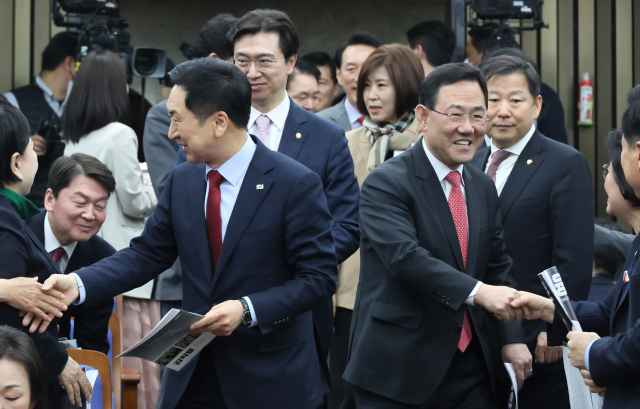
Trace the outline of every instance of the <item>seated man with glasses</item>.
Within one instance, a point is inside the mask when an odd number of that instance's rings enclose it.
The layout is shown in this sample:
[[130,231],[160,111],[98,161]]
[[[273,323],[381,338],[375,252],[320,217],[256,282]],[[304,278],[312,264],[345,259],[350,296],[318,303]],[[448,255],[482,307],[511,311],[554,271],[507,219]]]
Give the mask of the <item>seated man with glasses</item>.
[[[486,59],[480,67],[486,77],[489,95],[488,113],[490,117],[486,132],[491,139],[491,144],[477,153],[473,162],[494,180],[499,197],[507,250],[513,261],[513,272],[519,289],[547,297],[537,274],[555,265],[561,275],[570,299],[578,301],[586,300],[590,289],[593,259],[595,206],[592,173],[584,155],[571,147],[548,138],[541,134],[534,124],[541,111],[540,79],[534,67],[520,58],[512,56],[499,56]],[[523,322],[526,347],[511,346],[510,358],[521,380],[532,374],[519,393],[519,408],[566,408],[570,407],[566,380],[562,362],[552,362],[562,357],[561,339],[546,335],[546,323],[538,320]],[[508,400],[511,383],[505,370],[501,368],[502,378],[499,387],[499,399]],[[537,359],[531,367],[532,355]],[[528,375],[524,369],[532,369]],[[506,402],[498,404],[506,408]]]
[[522,342],[523,335],[520,323],[502,324],[493,332],[489,331],[488,317],[498,314],[505,322],[521,319],[523,311],[511,308],[510,301],[518,297],[511,271],[511,262],[503,242],[499,200],[491,179],[476,167],[468,165],[482,141],[486,128],[487,86],[481,71],[467,63],[437,66],[422,83],[415,115],[424,138],[403,154],[385,161],[374,169],[363,183],[360,202],[361,260],[360,278],[351,327],[350,359],[343,377],[354,385],[356,406],[363,409],[384,408],[412,409],[497,408],[491,386],[495,374],[493,362],[500,356],[491,356],[489,338],[500,338],[505,344]]

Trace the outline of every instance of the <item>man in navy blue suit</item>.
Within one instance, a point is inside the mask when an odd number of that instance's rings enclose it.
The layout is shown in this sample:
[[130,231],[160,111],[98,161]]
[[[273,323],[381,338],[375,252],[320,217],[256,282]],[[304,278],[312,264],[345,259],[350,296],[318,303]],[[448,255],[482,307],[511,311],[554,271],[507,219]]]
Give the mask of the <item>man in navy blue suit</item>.
[[[551,140],[542,134],[534,124],[541,111],[540,79],[534,67],[518,56],[497,56],[486,59],[480,66],[487,81],[489,122],[485,132],[491,139],[490,145],[476,153],[473,162],[493,179],[499,196],[507,251],[513,260],[513,271],[518,289],[541,295],[547,295],[537,274],[555,265],[561,275],[570,297],[577,301],[586,300],[590,290],[593,255],[595,206],[591,171],[585,156],[568,145]],[[523,409],[542,407],[564,409],[570,406],[567,385],[562,362],[549,362],[562,354],[561,345],[562,338],[550,337],[547,345],[546,325],[538,320],[523,323],[526,344],[516,356],[526,357],[530,361],[535,355],[536,361],[532,368],[532,376],[525,381],[519,393],[519,406]],[[511,383],[505,370],[501,370],[503,377],[498,393],[498,400],[508,401]],[[522,365],[513,362],[519,378],[523,380]]]
[[[572,365],[580,369],[592,392],[604,394],[604,409],[640,408],[640,388],[638,388],[638,379],[640,375],[640,310],[638,284],[640,280],[640,265],[637,261],[640,248],[640,235],[633,242],[628,252],[622,275],[604,301],[591,302],[589,301],[571,302],[583,330],[593,332],[568,332],[569,357]],[[640,195],[640,102],[630,106],[623,116],[622,123],[623,131],[621,161],[626,180],[633,189],[636,195]],[[522,296],[513,302],[513,306],[523,307],[524,317],[528,319],[540,318],[548,323],[557,322],[549,327],[552,333],[566,334],[566,329],[559,321],[554,305],[549,299],[532,294],[522,292]]]
[[[81,268],[89,266],[116,253],[115,249],[97,234],[107,216],[106,204],[109,197],[114,191],[116,183],[111,171],[97,159],[88,155],[77,153],[69,157],[60,157],[53,163],[49,175],[48,186],[44,199],[45,210],[25,221],[41,243],[51,255],[63,274],[69,274]],[[98,351],[107,354],[110,346],[107,336],[109,320],[113,309],[113,299],[108,299],[89,308],[72,305],[59,321],[59,337],[71,338],[70,318],[74,316],[74,338],[80,348]]]
[[46,283],[60,289],[72,300],[79,297],[79,303],[91,305],[147,282],[171,266],[179,254],[183,270],[183,309],[206,316],[191,327],[193,334],[208,331],[218,335],[202,352],[179,372],[170,372],[159,408],[239,408],[317,409],[328,389],[324,381],[328,368],[315,336],[311,309],[334,294],[337,272],[331,227],[333,223],[318,175],[286,156],[271,151],[245,130],[250,117],[251,85],[239,69],[224,61],[205,58],[182,63],[171,72],[174,87],[167,104],[172,121],[169,135],[182,146],[189,162],[176,167],[169,176],[155,212],[148,220],[143,234],[115,255],[69,276],[57,275]]
[[[271,150],[280,152],[302,164],[317,174],[321,179],[329,209],[334,221],[332,232],[334,238],[337,264],[342,263],[359,248],[359,190],[353,164],[344,132],[341,128],[297,106],[286,94],[286,82],[296,63],[299,41],[292,22],[285,13],[273,10],[255,10],[243,15],[227,35],[233,52],[234,62],[248,78],[252,91],[251,110],[248,128],[250,134],[258,136],[261,142]],[[312,312],[320,334],[323,348],[327,353],[333,334],[333,311],[330,296]],[[186,160],[184,152],[180,151],[178,162]]]

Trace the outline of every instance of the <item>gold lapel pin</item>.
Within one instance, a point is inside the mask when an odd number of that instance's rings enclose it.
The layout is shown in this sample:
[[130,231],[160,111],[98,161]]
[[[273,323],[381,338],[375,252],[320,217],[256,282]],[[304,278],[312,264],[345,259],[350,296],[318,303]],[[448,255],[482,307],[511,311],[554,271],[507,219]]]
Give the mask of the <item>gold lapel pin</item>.
[[302,137],[301,133],[296,133],[295,137],[297,138],[295,139],[301,139]]
[[533,160],[529,159],[528,159],[526,163],[528,164],[526,165],[530,165],[533,164]]
[[256,186],[256,190],[262,190],[264,189],[264,185],[262,184],[257,184]]

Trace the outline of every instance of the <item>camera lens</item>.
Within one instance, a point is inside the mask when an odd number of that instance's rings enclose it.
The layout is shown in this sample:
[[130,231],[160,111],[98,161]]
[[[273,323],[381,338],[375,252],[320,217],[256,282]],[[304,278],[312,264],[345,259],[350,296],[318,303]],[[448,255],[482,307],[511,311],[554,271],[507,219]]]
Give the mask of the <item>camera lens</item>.
[[149,50],[141,50],[136,53],[134,64],[135,70],[140,74],[144,76],[148,76],[154,74],[158,67],[159,62],[155,50],[147,49]]

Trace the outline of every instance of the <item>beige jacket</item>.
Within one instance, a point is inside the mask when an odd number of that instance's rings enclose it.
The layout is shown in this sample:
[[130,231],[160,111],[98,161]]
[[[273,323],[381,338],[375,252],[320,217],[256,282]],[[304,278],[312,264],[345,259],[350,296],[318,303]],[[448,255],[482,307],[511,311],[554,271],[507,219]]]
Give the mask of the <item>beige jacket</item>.
[[[360,250],[358,249],[354,254],[342,263],[339,267],[339,275],[336,294],[338,307],[353,310],[355,301],[360,272]],[[360,128],[347,132],[348,145],[354,164],[354,170],[360,189],[369,172],[367,169],[367,165],[372,146],[367,137],[365,127]],[[417,142],[420,136],[416,119],[405,129],[404,133],[410,133],[415,135],[413,143]]]
[[[78,143],[67,143],[64,153],[66,157],[76,153],[82,153],[96,157],[111,170],[116,181],[115,192],[110,197],[107,203],[107,217],[98,234],[117,250],[128,247],[131,239],[140,235],[144,228],[146,218],[154,211],[157,201],[153,188],[142,183],[142,172],[137,158],[138,144],[136,134],[130,127],[118,122],[113,122],[82,137]],[[153,280],[145,285],[124,295],[140,298],[151,298]]]

